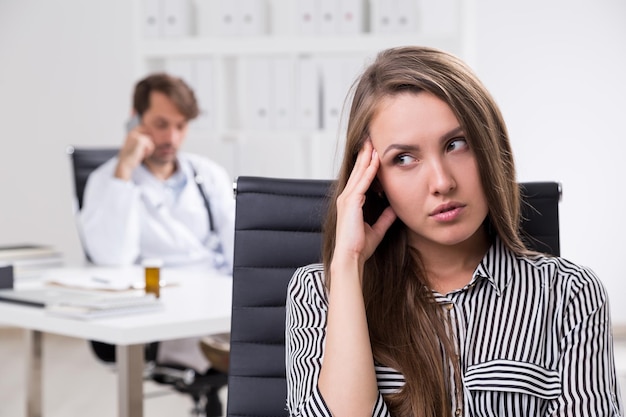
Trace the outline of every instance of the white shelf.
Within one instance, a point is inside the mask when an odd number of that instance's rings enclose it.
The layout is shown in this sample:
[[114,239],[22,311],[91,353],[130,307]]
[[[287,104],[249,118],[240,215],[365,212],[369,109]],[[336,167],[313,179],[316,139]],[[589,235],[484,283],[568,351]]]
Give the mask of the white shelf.
[[411,44],[416,45],[422,44],[449,50],[458,49],[458,40],[454,36],[446,37],[421,36],[417,34],[398,34],[392,35],[363,34],[348,36],[343,35],[331,36],[327,35],[307,36],[300,36],[230,37],[192,37],[165,39],[143,40],[140,52],[146,59],[161,59],[166,57],[211,56],[234,57],[245,55],[299,54],[369,53],[387,48]]
[[[408,45],[421,45],[444,49],[465,59],[472,41],[471,0],[443,0],[435,2],[410,0],[396,12],[405,13],[413,23],[403,28],[381,25],[382,20],[373,19],[376,13],[398,23],[396,13],[380,7],[389,4],[384,0],[357,0],[366,23],[360,29],[373,31],[361,33],[315,28],[318,34],[304,35],[312,27],[300,27],[303,23],[301,6],[322,5],[321,0],[302,2],[291,0],[261,0],[267,5],[268,19],[262,34],[244,36],[220,24],[222,14],[230,16],[232,22],[239,21],[227,0],[178,0],[184,12],[188,6],[196,7],[193,24],[181,32],[145,31],[142,4],[177,3],[171,0],[134,0],[137,28],[135,35],[137,73],[140,77],[151,71],[167,71],[188,80],[197,93],[201,105],[210,117],[190,131],[216,159],[234,174],[330,178],[334,176],[345,124],[345,95],[356,76],[381,50]],[[376,31],[402,30],[402,34]],[[331,8],[332,2],[324,2],[325,7]]]

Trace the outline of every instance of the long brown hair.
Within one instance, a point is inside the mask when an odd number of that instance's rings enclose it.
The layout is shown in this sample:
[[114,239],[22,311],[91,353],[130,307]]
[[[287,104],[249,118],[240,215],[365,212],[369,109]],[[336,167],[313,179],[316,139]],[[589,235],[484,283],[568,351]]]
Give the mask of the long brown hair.
[[[508,248],[517,253],[528,253],[518,234],[520,215],[520,197],[507,130],[500,112],[492,97],[467,65],[454,56],[439,50],[423,47],[402,47],[382,51],[357,81],[349,116],[344,157],[332,201],[336,200],[343,190],[354,166],[357,154],[368,137],[369,125],[382,99],[403,92],[429,92],[448,104],[458,120],[475,155],[489,211],[485,224],[492,235],[497,234]],[[409,246],[405,225],[400,220],[396,220],[370,259],[366,261],[363,274],[363,291],[372,348],[376,362],[395,368],[404,375],[406,383],[402,390],[385,398],[395,416],[437,417],[451,415],[450,366],[457,368],[454,345],[447,334],[442,310],[429,291],[419,252]],[[331,204],[325,226],[323,257],[328,288],[330,284],[330,265],[334,249],[337,217],[335,204]],[[371,190],[367,193],[363,210],[366,222],[373,223],[385,208],[385,202]]]

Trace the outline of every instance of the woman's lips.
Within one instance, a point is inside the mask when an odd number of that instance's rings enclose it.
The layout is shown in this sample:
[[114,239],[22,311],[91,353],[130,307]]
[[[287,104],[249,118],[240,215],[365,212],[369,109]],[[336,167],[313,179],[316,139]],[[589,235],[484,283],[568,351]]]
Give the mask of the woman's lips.
[[430,213],[431,217],[438,221],[446,222],[455,220],[459,217],[465,206],[459,203],[453,202],[450,203],[442,204]]

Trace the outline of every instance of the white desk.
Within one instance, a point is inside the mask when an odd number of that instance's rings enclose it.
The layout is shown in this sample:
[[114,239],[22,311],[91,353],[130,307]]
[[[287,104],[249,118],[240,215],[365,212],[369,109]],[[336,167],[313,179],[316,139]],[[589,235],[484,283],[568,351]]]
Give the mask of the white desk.
[[[179,284],[161,289],[161,298],[166,308],[162,311],[122,316],[85,321],[48,315],[44,309],[3,302],[0,302],[0,322],[29,330],[27,344],[28,359],[27,398],[27,417],[42,417],[42,381],[42,333],[51,333],[117,345],[118,399],[120,417],[139,417],[143,415],[143,371],[144,367],[143,344],[155,341],[201,336],[214,333],[228,332],[230,328],[232,281],[230,277],[211,274],[210,272],[184,269],[163,269],[162,278]],[[30,281],[22,284],[18,279],[16,288],[39,285]],[[85,267],[85,275],[89,276],[89,267]],[[142,274],[138,267],[137,273]]]

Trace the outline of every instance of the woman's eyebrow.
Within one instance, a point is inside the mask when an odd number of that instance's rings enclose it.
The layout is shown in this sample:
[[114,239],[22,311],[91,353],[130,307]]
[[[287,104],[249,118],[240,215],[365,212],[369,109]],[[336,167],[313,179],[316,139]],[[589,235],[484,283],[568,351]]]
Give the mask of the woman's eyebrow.
[[445,134],[441,136],[441,140],[445,140],[451,137],[459,134],[464,132],[463,128],[461,126],[457,126],[457,127],[451,130]]
[[[415,152],[420,150],[419,146],[415,145],[397,144],[390,144],[384,151],[382,155],[383,157],[390,151],[394,150]],[[446,140],[453,136],[458,134],[463,133],[463,129],[461,126],[457,126],[441,136],[439,140],[442,141]]]
[[384,151],[382,156],[384,157],[388,152],[393,150],[408,151],[414,152],[419,151],[419,146],[414,145],[396,144],[390,144]]

